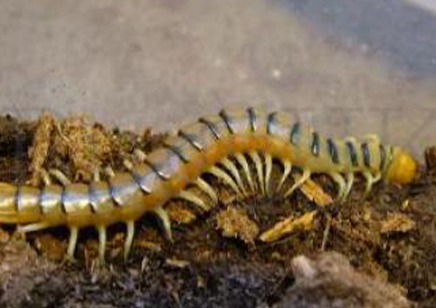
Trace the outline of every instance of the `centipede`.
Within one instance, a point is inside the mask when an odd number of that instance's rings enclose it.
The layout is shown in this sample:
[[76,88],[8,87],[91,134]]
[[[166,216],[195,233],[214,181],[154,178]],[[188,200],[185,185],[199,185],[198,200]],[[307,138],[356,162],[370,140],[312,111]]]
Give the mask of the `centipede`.
[[[74,259],[79,230],[88,227],[97,228],[99,241],[98,258],[103,264],[105,258],[106,236],[107,228],[116,223],[123,223],[127,227],[124,243],[124,259],[128,258],[134,238],[136,221],[149,212],[156,214],[162,224],[165,237],[172,240],[172,226],[165,206],[171,199],[180,198],[186,200],[204,211],[208,211],[219,203],[217,192],[208,179],[213,177],[218,179],[238,196],[244,196],[249,191],[263,195],[280,194],[286,199],[314,174],[324,174],[330,177],[337,188],[336,202],[340,203],[349,195],[357,174],[365,181],[365,194],[369,194],[374,184],[381,180],[406,185],[417,176],[417,162],[407,151],[397,146],[384,145],[376,135],[338,139],[324,137],[310,126],[302,123],[285,112],[267,112],[251,108],[237,110],[222,110],[217,114],[202,117],[178,130],[166,139],[163,146],[152,151],[146,155],[141,154],[139,159],[122,172],[116,172],[106,179],[96,179],[88,183],[74,183],[66,182],[38,187],[0,183],[0,224],[16,225],[17,232],[26,233],[58,226],[65,226],[70,230],[66,257]],[[279,162],[281,172],[279,181],[272,188],[271,179],[273,160]],[[285,191],[284,184],[297,169],[298,175]],[[193,185],[197,187],[202,196],[186,188]]]

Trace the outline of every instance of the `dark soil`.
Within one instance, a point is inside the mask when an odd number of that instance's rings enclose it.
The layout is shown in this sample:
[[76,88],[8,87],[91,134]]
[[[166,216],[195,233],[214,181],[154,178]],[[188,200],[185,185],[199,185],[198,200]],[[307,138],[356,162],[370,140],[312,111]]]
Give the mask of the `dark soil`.
[[[263,198],[256,196],[223,204],[207,213],[202,213],[179,201],[170,202],[173,221],[174,243],[165,240],[154,217],[148,214],[138,222],[133,250],[126,265],[122,260],[124,225],[115,225],[109,228],[106,267],[97,267],[97,233],[91,228],[81,231],[76,255],[77,263],[63,263],[68,235],[67,229],[61,227],[28,234],[25,239],[14,231],[14,226],[3,226],[0,230],[0,307],[264,307],[271,307],[277,304],[283,307],[286,291],[296,283],[291,267],[293,258],[298,255],[315,256],[320,253],[326,228],[330,227],[324,250],[340,252],[361,272],[377,280],[390,283],[417,307],[436,307],[436,172],[432,154],[427,152],[427,167],[422,166],[419,177],[411,184],[403,187],[381,183],[376,185],[368,199],[363,200],[363,182],[357,182],[345,204],[328,206],[318,211],[312,228],[294,232],[285,238],[272,243],[225,237],[217,224],[217,214],[230,207],[242,210],[263,231],[294,212],[301,213],[318,208],[298,191],[288,200],[279,197]],[[71,179],[85,181],[90,179],[89,161],[101,169],[109,165],[116,171],[123,169],[122,161],[126,158],[131,159],[133,149],[139,148],[146,152],[160,146],[165,136],[151,134],[149,130],[140,135],[107,129],[99,125],[76,119],[59,122],[51,135],[52,140],[47,153],[42,153],[44,169],[58,168]],[[35,122],[21,122],[8,116],[0,118],[0,181],[18,184],[26,183],[33,175],[30,166],[34,136],[39,124]],[[322,176],[316,179],[329,192],[333,192],[333,186]],[[220,185],[220,196],[225,200],[229,193]],[[57,133],[65,137],[69,144],[62,144]],[[182,219],[179,214],[189,214],[192,219]]]

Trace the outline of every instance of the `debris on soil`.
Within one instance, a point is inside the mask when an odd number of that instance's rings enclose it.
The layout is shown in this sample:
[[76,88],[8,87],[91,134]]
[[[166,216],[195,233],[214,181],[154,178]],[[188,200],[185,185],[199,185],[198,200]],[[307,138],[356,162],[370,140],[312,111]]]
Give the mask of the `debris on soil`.
[[292,267],[295,278],[295,284],[289,288],[280,303],[274,308],[391,308],[409,308],[411,306],[405,297],[396,288],[385,283],[376,278],[370,278],[355,271],[349,262],[343,255],[333,252],[321,253],[314,261],[304,256],[297,256],[292,261]]
[[42,113],[37,122],[35,131],[32,143],[32,145],[29,149],[28,153],[30,160],[29,170],[31,174],[30,180],[28,182],[29,185],[34,186],[39,186],[41,181],[43,177],[43,166],[47,157],[50,146],[52,142],[52,133],[55,127],[55,120],[54,115],[48,112]]
[[306,230],[311,228],[313,224],[314,216],[315,218],[316,211],[312,211],[301,215],[303,216],[296,217],[292,215],[284,220],[279,222],[270,229],[264,232],[260,235],[259,239],[264,242],[272,242],[277,240],[289,234],[297,229],[301,229]]
[[75,173],[73,177],[74,181],[90,181],[95,171],[100,170],[103,162],[108,160],[111,153],[111,139],[109,134],[99,125],[90,125],[86,119],[82,117],[72,117],[66,119],[61,122],[56,124],[57,129],[53,141],[53,149],[58,156],[72,162]]
[[248,244],[254,244],[254,241],[259,233],[259,229],[255,222],[252,221],[242,209],[237,209],[232,207],[228,207],[216,215],[217,228],[222,231],[222,235],[226,237],[233,238],[238,238]]
[[382,221],[381,224],[381,233],[398,232],[407,232],[415,228],[416,224],[415,222],[406,215],[396,212],[398,213],[388,213],[388,215],[387,219]]
[[323,207],[333,203],[333,201],[332,197],[328,194],[316,183],[313,180],[309,179],[307,181],[303,183],[300,187],[300,189],[303,193],[308,199],[308,200],[313,201],[319,206]]

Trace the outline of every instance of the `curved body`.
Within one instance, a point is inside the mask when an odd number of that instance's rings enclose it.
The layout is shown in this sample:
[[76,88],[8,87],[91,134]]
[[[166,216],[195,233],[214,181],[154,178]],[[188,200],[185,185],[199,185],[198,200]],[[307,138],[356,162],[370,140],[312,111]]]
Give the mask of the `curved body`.
[[[399,182],[409,182],[416,174],[416,165],[412,158],[397,148],[382,145],[376,137],[370,136],[359,141],[353,137],[340,140],[323,137],[312,129],[294,121],[288,113],[265,113],[249,108],[245,110],[232,112],[222,111],[217,115],[205,117],[180,129],[177,134],[166,140],[165,146],[150,153],[143,162],[137,164],[128,172],[119,173],[105,181],[87,184],[51,185],[40,189],[26,186],[0,185],[0,223],[18,224],[23,233],[59,225],[67,225],[71,230],[68,254],[72,257],[77,238],[77,230],[87,226],[96,226],[100,234],[100,258],[104,257],[105,228],[116,222],[126,222],[128,229],[125,251],[126,258],[131,245],[134,229],[133,222],[138,219],[146,212],[154,212],[162,218],[166,233],[170,237],[169,221],[162,206],[170,199],[180,196],[191,201],[206,209],[210,206],[184,190],[189,184],[198,184],[210,198],[211,203],[216,202],[213,189],[200,176],[207,171],[220,177],[240,194],[243,190],[238,172],[243,169],[251,187],[255,188],[244,158],[251,157],[256,166],[260,190],[268,192],[272,158],[280,160],[285,168],[281,184],[289,173],[291,166],[298,166],[302,171],[302,175],[286,196],[313,173],[327,173],[338,184],[340,197],[345,197],[351,188],[354,173],[361,173],[367,180],[368,191],[373,183],[382,177]],[[402,167],[406,166],[409,174],[405,175],[397,170],[389,170],[399,152],[404,161]],[[237,171],[233,162],[227,158],[237,156]],[[228,170],[218,169],[217,164],[224,163]]]

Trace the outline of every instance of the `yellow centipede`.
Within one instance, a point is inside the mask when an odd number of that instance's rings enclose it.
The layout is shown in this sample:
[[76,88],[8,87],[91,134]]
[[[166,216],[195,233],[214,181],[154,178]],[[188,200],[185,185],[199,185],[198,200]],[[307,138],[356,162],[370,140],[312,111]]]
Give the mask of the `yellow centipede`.
[[[165,203],[174,198],[183,198],[206,210],[218,202],[218,197],[213,187],[204,179],[203,174],[208,173],[222,180],[239,195],[245,195],[246,189],[257,190],[263,194],[271,194],[270,182],[273,159],[280,161],[284,172],[274,190],[279,192],[294,167],[298,167],[302,174],[284,194],[285,198],[315,173],[324,173],[330,176],[338,187],[337,199],[342,200],[348,195],[352,187],[356,173],[360,173],[366,179],[366,192],[370,191],[373,184],[381,179],[399,183],[409,183],[417,174],[417,164],[411,156],[399,147],[382,145],[377,137],[373,135],[359,139],[355,138],[337,139],[325,138],[312,129],[292,120],[289,114],[281,112],[266,113],[251,108],[245,110],[233,111],[222,110],[218,115],[203,117],[184,127],[166,140],[165,146],[152,152],[125,172],[118,173],[106,180],[94,181],[89,184],[73,183],[62,185],[48,185],[41,188],[0,183],[0,224],[18,224],[18,231],[25,233],[61,225],[68,226],[70,233],[67,256],[73,259],[79,230],[88,226],[95,226],[99,234],[99,259],[103,263],[106,241],[106,228],[117,222],[125,222],[127,229],[123,256],[127,258],[132,245],[135,229],[134,222],[147,212],[154,212],[161,220],[167,238],[172,239],[170,221],[164,207]],[[207,202],[191,191],[185,189],[194,183],[208,198]],[[249,163],[253,163],[256,176],[253,176]]]

